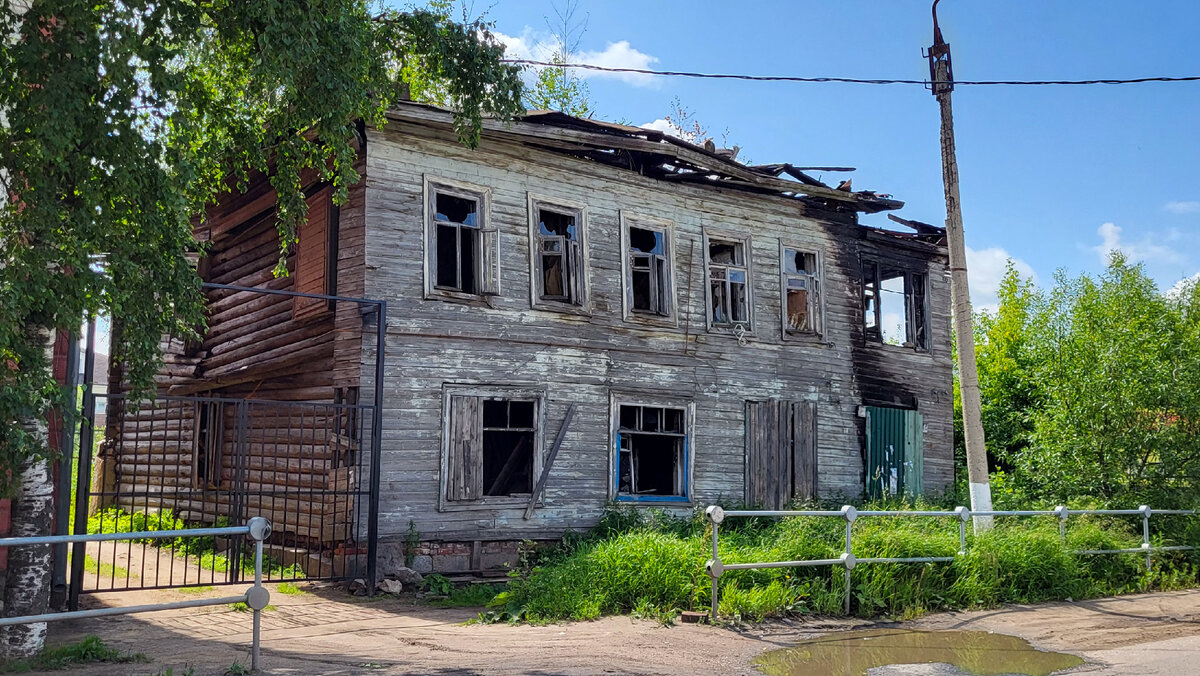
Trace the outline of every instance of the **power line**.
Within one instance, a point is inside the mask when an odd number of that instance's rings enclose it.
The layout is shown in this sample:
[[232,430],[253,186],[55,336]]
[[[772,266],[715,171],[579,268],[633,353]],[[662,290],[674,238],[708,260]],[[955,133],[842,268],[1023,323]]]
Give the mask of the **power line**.
[[[714,79],[723,79],[749,81],[822,83],[842,83],[880,85],[902,84],[927,86],[940,83],[927,80],[905,79],[869,79],[838,77],[813,77],[754,75],[676,71],[658,71],[646,69],[613,67],[574,63],[557,63],[525,59],[502,59],[501,62],[519,65],[566,68],[604,72]],[[1061,85],[1110,85],[1158,82],[1185,82],[1200,81],[1200,76],[1159,76],[1127,79],[1053,80],[954,80],[953,85],[1007,85],[1020,86]]]

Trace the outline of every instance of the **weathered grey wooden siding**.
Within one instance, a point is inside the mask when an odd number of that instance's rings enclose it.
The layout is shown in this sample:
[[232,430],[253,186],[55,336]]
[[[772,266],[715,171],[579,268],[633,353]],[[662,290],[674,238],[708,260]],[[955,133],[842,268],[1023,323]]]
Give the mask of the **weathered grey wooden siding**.
[[[858,496],[863,480],[861,404],[883,404],[881,382],[893,382],[902,400],[914,400],[925,416],[925,485],[936,492],[953,480],[948,297],[944,249],[911,254],[929,259],[932,353],[862,342],[858,249],[885,249],[887,237],[868,242],[865,227],[811,218],[797,201],[712,187],[669,184],[603,165],[486,137],[476,151],[457,144],[448,130],[398,120],[368,133],[364,295],[389,302],[383,423],[380,521],[383,538],[403,536],[411,518],[424,539],[503,539],[554,536],[566,529],[591,526],[610,498],[610,390],[690,398],[696,405],[693,504],[742,501],[744,488],[744,401],[777,398],[816,401],[819,496]],[[443,384],[543,386],[547,393],[546,437],[553,435],[571,402],[577,412],[547,482],[543,504],[527,522],[518,509],[438,508]],[[491,217],[501,230],[501,295],[487,307],[424,299],[422,177],[466,182],[491,188]],[[527,192],[588,205],[591,316],[579,316],[531,309]],[[623,321],[619,211],[674,222],[676,299],[680,310],[678,328],[651,328]],[[743,347],[733,335],[706,332],[703,229],[750,233],[754,326]],[[821,339],[781,341],[779,238],[818,250],[824,258],[825,332]],[[858,390],[865,373],[854,362],[865,354],[875,375],[870,402]],[[373,338],[364,338],[364,364],[374,361]],[[370,392],[372,373],[363,368],[362,392]]]

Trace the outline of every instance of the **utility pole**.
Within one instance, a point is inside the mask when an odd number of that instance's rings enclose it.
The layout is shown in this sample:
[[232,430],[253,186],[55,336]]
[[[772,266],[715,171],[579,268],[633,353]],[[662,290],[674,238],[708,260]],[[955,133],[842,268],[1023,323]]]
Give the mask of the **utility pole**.
[[[992,508],[985,439],[981,416],[981,405],[968,283],[964,230],[962,221],[951,103],[953,84],[950,49],[944,40],[937,21],[936,8],[939,0],[933,1],[934,44],[928,49],[932,91],[940,105],[941,123],[941,150],[946,207],[947,211],[946,224],[951,275],[951,301],[964,424],[971,512],[990,512]],[[990,530],[993,520],[991,516],[973,517],[974,531],[978,533]]]

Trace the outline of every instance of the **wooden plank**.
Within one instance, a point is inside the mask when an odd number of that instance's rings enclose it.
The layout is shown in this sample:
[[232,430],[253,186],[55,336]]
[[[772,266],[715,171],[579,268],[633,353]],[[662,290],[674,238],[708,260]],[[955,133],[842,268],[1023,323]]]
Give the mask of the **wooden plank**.
[[530,497],[530,501],[522,517],[526,520],[530,519],[547,481],[552,467],[558,454],[559,449],[565,437],[566,432],[575,412],[575,403],[570,404],[548,455],[544,469]]

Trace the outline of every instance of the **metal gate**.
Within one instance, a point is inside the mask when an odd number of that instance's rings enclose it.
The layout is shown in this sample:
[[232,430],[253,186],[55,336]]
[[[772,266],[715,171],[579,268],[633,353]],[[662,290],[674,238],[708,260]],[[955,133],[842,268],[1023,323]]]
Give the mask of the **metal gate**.
[[[373,375],[364,366],[362,382],[373,384],[374,395],[357,387],[337,390],[331,401],[283,401],[266,398],[158,395],[154,400],[134,401],[124,395],[93,391],[90,379],[85,377],[79,448],[93,451],[79,453],[74,495],[74,533],[114,533],[242,524],[259,515],[273,522],[263,573],[266,580],[374,578],[379,480],[380,418],[378,404],[382,387],[383,350],[376,350]],[[76,606],[79,593],[231,584],[243,581],[252,564],[250,544],[242,538],[209,538],[145,542],[127,540],[102,544],[76,544],[70,556],[70,603]],[[362,315],[375,315],[375,345],[382,345],[387,306],[381,301],[208,284],[205,287],[315,298],[364,306]],[[90,374],[94,355],[90,344],[85,373]],[[370,330],[364,325],[363,348],[370,348]]]
[[894,408],[867,406],[866,411],[866,496],[872,499],[903,494],[918,495],[923,494],[923,417],[918,411]]

